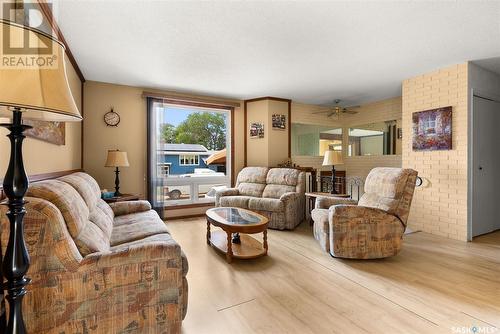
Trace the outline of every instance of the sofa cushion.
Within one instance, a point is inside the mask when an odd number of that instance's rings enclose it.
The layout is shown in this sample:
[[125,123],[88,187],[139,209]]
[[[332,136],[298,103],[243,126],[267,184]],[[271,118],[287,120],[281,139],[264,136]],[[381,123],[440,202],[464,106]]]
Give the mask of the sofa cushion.
[[270,168],[264,167],[246,167],[242,169],[238,175],[237,180],[237,185],[241,183],[257,183],[264,184],[266,183],[266,179],[269,169]]
[[246,196],[257,197],[261,197],[266,186],[265,184],[253,183],[240,183],[238,186],[238,190],[240,195]]
[[[132,241],[110,247],[110,252],[117,251],[121,251],[121,250],[131,246],[139,246],[143,244],[148,245],[155,244],[159,244],[172,243],[173,239],[170,234],[166,233],[162,233],[146,237],[142,239]],[[188,273],[189,267],[187,258],[184,252],[181,249],[181,258],[182,274],[184,277]]]
[[402,197],[406,187],[409,177],[414,171],[407,169],[383,167],[379,167],[371,170],[365,181],[365,192],[357,204],[361,206],[376,208],[383,210],[391,214],[396,214]]
[[263,199],[264,198],[273,198],[278,199],[284,194],[288,192],[295,192],[296,188],[295,186],[283,185],[271,184],[267,184],[269,185],[266,185],[262,194]]
[[266,179],[266,184],[285,185],[294,187],[298,184],[298,180],[300,172],[299,170],[290,168],[271,168],[268,173]]
[[[99,220],[99,224],[90,221],[90,213],[85,201],[75,188],[69,184],[60,180],[48,180],[34,183],[30,187],[27,195],[30,196],[44,199],[54,204],[60,211],[65,221],[66,226],[69,232],[80,252],[83,256],[100,251],[104,251],[109,249],[109,236],[99,225],[106,226],[107,222]],[[92,219],[96,218],[93,214]],[[103,213],[104,219],[107,219]]]
[[156,211],[152,210],[120,216],[115,217],[113,230],[111,236],[110,244],[113,246],[137,240],[143,239],[150,236],[169,232],[164,222],[160,218]]
[[100,197],[100,189],[97,183],[90,175],[80,172],[58,178],[58,180],[68,183],[77,191],[84,200],[89,210],[89,220],[98,226],[104,233],[107,237],[109,239],[111,235],[113,224],[113,212],[107,203],[104,202]]
[[225,196],[220,198],[220,206],[227,207],[236,207],[248,209],[248,204],[249,200],[254,197],[246,196]]
[[93,208],[96,204],[97,200],[100,199],[100,189],[96,181],[91,177],[87,174],[83,173],[75,173],[58,178],[58,180],[65,182],[69,184],[74,188],[75,188],[80,195],[84,200],[89,208]]
[[283,212],[284,210],[284,202],[278,199],[268,198],[250,198],[249,202],[248,203],[248,207],[250,210],[254,210],[274,212]]
[[87,222],[89,217],[89,210],[84,200],[73,187],[66,183],[58,180],[48,180],[46,181],[37,182],[30,185],[27,196],[30,196],[44,199],[54,204],[59,209],[65,220],[66,225],[70,234],[75,239],[83,229]]
[[245,196],[261,197],[266,183],[266,179],[267,173],[269,169],[266,167],[247,167],[242,169],[238,175],[236,187],[239,191],[239,194]]
[[399,168],[379,167],[371,170],[366,179],[364,189],[366,193],[375,193],[382,197],[393,199],[398,199],[402,196],[408,176],[407,170]]

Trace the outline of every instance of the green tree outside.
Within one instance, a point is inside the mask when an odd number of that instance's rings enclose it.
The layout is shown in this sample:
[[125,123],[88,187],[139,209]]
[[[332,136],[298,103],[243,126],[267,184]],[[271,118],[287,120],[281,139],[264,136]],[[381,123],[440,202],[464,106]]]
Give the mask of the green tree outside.
[[167,123],[162,126],[161,131],[162,140],[167,143],[201,144],[210,150],[223,150],[226,146],[226,118],[224,114],[205,112],[191,113],[185,120],[176,127]]

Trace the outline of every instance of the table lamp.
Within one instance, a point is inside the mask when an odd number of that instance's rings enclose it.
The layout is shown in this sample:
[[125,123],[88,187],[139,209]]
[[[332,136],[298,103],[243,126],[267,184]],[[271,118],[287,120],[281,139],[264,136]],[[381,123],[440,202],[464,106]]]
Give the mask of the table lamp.
[[123,195],[119,191],[119,167],[128,167],[129,163],[127,153],[122,151],[116,150],[109,150],[107,155],[107,159],[104,167],[115,167],[115,191],[114,196],[117,197]]
[[26,333],[22,312],[22,301],[30,280],[26,275],[30,264],[29,256],[24,237],[23,218],[26,212],[24,197],[28,189],[29,183],[23,164],[22,145],[25,136],[23,132],[32,127],[22,124],[22,118],[49,121],[80,121],[81,117],[70,90],[65,67],[65,48],[63,44],[44,32],[8,21],[0,19],[0,45],[3,56],[7,55],[12,62],[3,62],[0,68],[0,117],[10,118],[12,123],[0,124],[9,130],[8,137],[10,141],[10,159],[3,183],[3,189],[7,199],[8,210],[7,215],[10,225],[9,239],[2,265],[2,272],[7,280],[5,287],[7,294],[6,298],[9,304],[9,315],[7,325],[7,333]]
[[325,152],[323,163],[323,166],[332,166],[332,187],[331,194],[337,194],[335,187],[335,165],[339,165],[344,163],[343,160],[342,151],[329,150]]

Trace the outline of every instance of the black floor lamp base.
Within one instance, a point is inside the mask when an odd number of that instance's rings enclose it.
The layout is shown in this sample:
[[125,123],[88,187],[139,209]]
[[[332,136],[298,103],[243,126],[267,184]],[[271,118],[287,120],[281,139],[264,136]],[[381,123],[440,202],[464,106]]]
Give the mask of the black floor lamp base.
[[22,152],[22,143],[25,137],[24,131],[32,127],[21,124],[22,114],[19,108],[13,109],[13,120],[11,124],[0,124],[0,126],[7,128],[10,132],[7,136],[10,140],[11,146],[11,153],[8,168],[3,183],[3,190],[8,200],[6,205],[10,208],[6,214],[9,220],[10,226],[10,231],[9,238],[5,254],[3,257],[2,272],[7,281],[3,288],[7,293],[6,298],[9,304],[9,314],[7,326],[7,333],[25,334],[26,330],[22,313],[22,302],[23,298],[26,293],[26,286],[30,283],[30,279],[25,276],[28,270],[30,263],[29,255],[24,238],[24,232],[23,219],[26,212],[24,205],[25,204],[24,197],[28,189],[29,183],[24,167]]

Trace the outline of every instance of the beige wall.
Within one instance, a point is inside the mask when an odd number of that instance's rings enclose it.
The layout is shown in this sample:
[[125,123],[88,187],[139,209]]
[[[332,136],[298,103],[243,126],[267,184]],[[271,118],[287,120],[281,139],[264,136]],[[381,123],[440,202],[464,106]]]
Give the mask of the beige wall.
[[[23,147],[23,151],[24,163],[26,170],[29,175],[68,170],[77,169],[81,168],[81,122],[71,122],[66,124],[66,141],[65,145],[60,146],[38,140],[33,138],[27,137],[24,142]],[[70,87],[77,106],[81,110],[81,82],[76,72],[69,61],[66,61],[66,69]],[[3,157],[0,161],[0,178],[3,178],[8,165],[8,152],[10,152],[10,143],[7,137],[8,131],[4,128],[0,128],[0,152],[4,152]]]
[[[246,126],[247,136],[247,166],[269,166],[269,148],[270,126],[268,118],[269,100],[258,100],[260,101],[248,102],[247,105],[247,122]],[[250,125],[253,123],[264,123],[264,138],[250,138],[249,134],[250,130]],[[237,136],[244,136],[243,132]]]
[[[468,108],[468,76],[467,63],[452,66],[412,78],[403,81],[403,167],[416,169],[424,180],[424,186],[416,189],[409,218],[409,226],[412,228],[458,240],[467,240],[467,136]],[[446,151],[430,151],[420,152],[412,150],[412,113],[446,106],[453,106],[452,131],[452,150]]]
[[[357,111],[356,115],[344,114],[338,119],[325,117],[325,114],[313,114],[312,111],[328,110],[318,106],[296,103],[292,103],[292,123],[315,124],[330,126],[333,128],[343,127],[343,137],[344,165],[335,166],[337,170],[345,170],[347,176],[357,176],[365,178],[371,169],[378,166],[393,167],[401,167],[401,155],[369,156],[365,156],[347,157],[348,137],[348,128],[371,123],[384,121],[401,119],[402,115],[402,102],[401,97],[396,97],[362,105]],[[292,159],[294,163],[301,166],[317,168],[323,170],[330,170],[331,167],[322,167],[323,157],[303,156],[293,156]],[[397,140],[397,147],[401,146],[401,140]]]
[[[146,122],[147,118],[146,101],[141,95],[145,89],[141,88],[97,82],[87,81],[84,86],[85,103],[84,144],[84,169],[95,177],[101,186],[108,189],[114,189],[114,176],[113,169],[104,167],[107,149],[119,149],[127,152],[130,164],[128,168],[121,168],[121,191],[146,195],[147,153]],[[241,130],[243,126],[243,105],[241,101],[241,108],[235,108],[234,130],[235,134],[235,167],[237,172],[243,167],[243,134]],[[104,114],[109,111],[112,105],[122,119],[118,127],[107,127],[103,120]],[[194,96],[185,94],[177,94],[187,96]],[[146,89],[150,91],[159,92],[154,90]]]
[[[288,137],[289,133],[288,124],[288,102],[279,101],[273,100],[269,100],[269,111],[267,124],[268,124],[269,143],[268,156],[268,166],[275,166],[288,160]],[[272,128],[272,114],[277,114],[286,115],[286,122],[287,122],[285,130],[276,130]]]
[[[247,122],[246,126],[247,136],[247,166],[276,166],[281,163],[285,162],[288,158],[288,123],[285,131],[272,129],[272,114],[279,114],[288,115],[288,102],[269,99],[247,102]],[[264,138],[249,138],[250,125],[254,122],[264,123]]]

